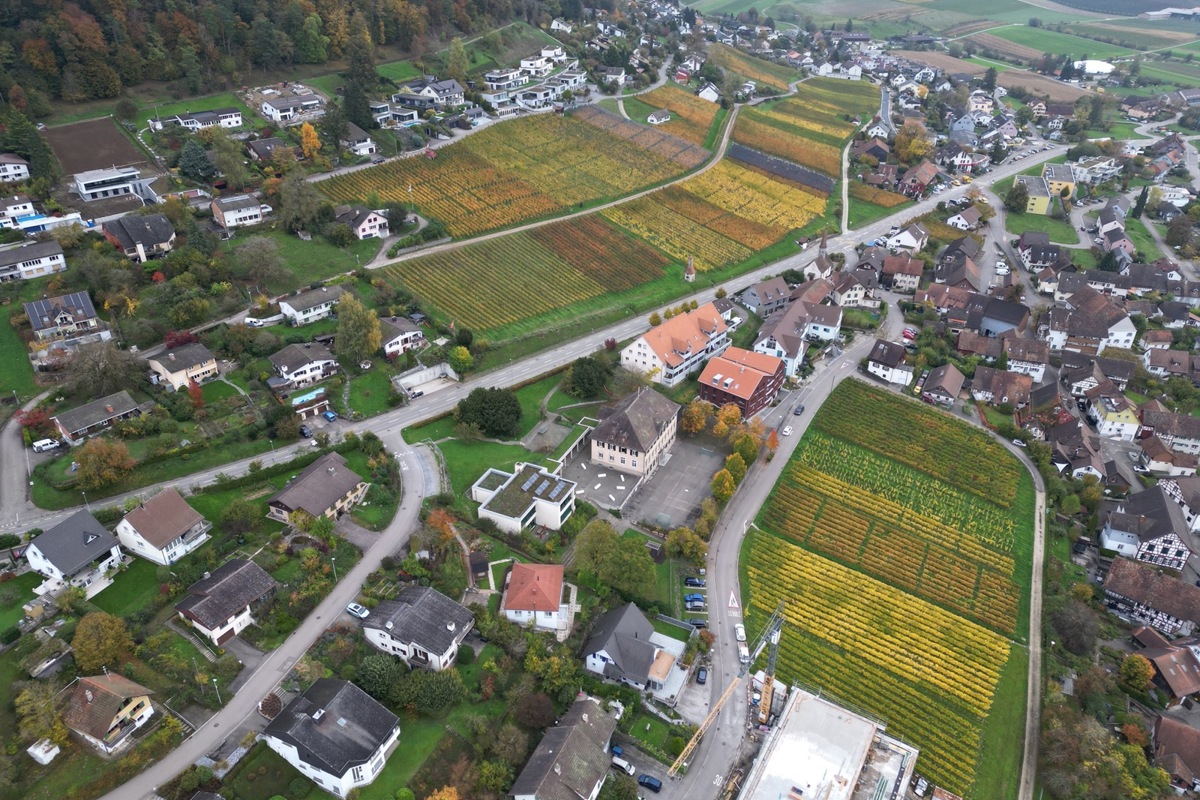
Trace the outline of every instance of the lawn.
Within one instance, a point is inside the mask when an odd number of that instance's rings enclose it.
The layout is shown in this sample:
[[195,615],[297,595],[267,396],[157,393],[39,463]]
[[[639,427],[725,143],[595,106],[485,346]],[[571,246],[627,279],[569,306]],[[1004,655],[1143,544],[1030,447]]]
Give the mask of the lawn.
[[224,251],[234,250],[252,236],[264,236],[276,242],[278,253],[293,277],[287,288],[296,289],[342,274],[352,272],[373,259],[380,249],[381,243],[378,239],[356,241],[346,248],[339,248],[323,237],[317,236],[306,242],[272,224],[247,230],[220,245]]
[[1137,252],[1142,255],[1142,261],[1148,263],[1164,256],[1157,243],[1146,228],[1143,220],[1139,219],[1127,220],[1126,233],[1134,244]]
[[190,98],[176,102],[143,105],[134,120],[139,129],[146,128],[149,120],[156,117],[161,119],[184,113],[213,110],[226,107],[235,108],[241,111],[245,122],[251,124],[260,121],[259,117],[253,112],[232,92],[226,92],[206,96]]
[[646,123],[649,115],[659,110],[636,97],[627,97],[623,101],[626,113],[630,119],[640,123]]
[[21,281],[19,288],[15,289],[16,295],[12,302],[0,306],[0,360],[6,367],[0,371],[0,396],[12,397],[14,390],[21,401],[32,398],[37,392],[27,348],[19,337],[18,330],[10,325],[10,318],[15,314],[24,314],[22,302],[37,299],[45,295],[46,279]]
[[[224,780],[223,790],[230,789],[235,800],[268,800],[276,796],[293,797],[289,784],[298,777],[308,782],[301,773],[261,742],[253,748]],[[311,791],[305,796],[311,800],[332,797],[310,782]],[[381,780],[376,780],[375,785],[379,785]]]
[[92,599],[92,603],[102,610],[119,617],[127,617],[147,606],[159,591],[159,584],[156,577],[157,565],[145,559],[135,558],[130,566],[116,575],[112,585],[103,590]]
[[379,493],[380,489],[376,485],[372,484],[367,493],[363,502],[353,509],[352,516],[355,522],[373,531],[380,531],[387,527],[396,513],[397,505],[394,498],[390,503],[381,500]]
[[448,414],[437,419],[432,420],[418,426],[405,428],[402,433],[404,440],[410,444],[427,440],[436,441],[453,436],[456,423],[453,414]]
[[[10,581],[0,584],[0,631],[5,630],[17,624],[24,617],[23,607],[24,603],[34,598],[34,590],[43,580],[42,576],[33,572],[29,572]],[[11,592],[12,600],[6,599]]]
[[987,755],[976,762],[975,784],[977,796],[997,800],[1014,800],[1018,795],[1019,781],[1023,751],[1022,747],[1026,705],[1026,684],[1028,665],[1028,652],[1024,647],[1014,644],[996,686],[991,709],[983,725],[981,752]]
[[848,221],[849,228],[853,230],[863,227],[903,210],[912,204],[906,203],[896,207],[889,208],[853,198],[850,198]]
[[1137,124],[1126,121],[1112,121],[1109,126],[1109,130],[1097,129],[1090,129],[1086,131],[1087,137],[1093,139],[1111,138],[1119,141],[1140,138],[1135,130]]
[[[654,599],[666,606],[670,606],[673,598],[672,559],[664,559],[662,563],[655,563],[655,595]],[[639,539],[643,541],[659,541],[632,528],[624,531],[621,538],[628,538]]]
[[456,496],[462,496],[473,483],[491,467],[503,470],[510,470],[517,461],[533,460],[535,456],[519,446],[484,441],[468,442],[449,440],[438,445],[442,452],[451,481],[453,491]]
[[1033,28],[1026,26],[1013,26],[991,30],[987,33],[1022,46],[1033,48],[1041,52],[1087,54],[1090,59],[1107,60],[1117,57],[1132,55],[1134,51],[1118,45],[1112,45],[1072,35],[1060,33],[1044,28]]
[[365,417],[371,417],[390,409],[389,399],[392,391],[390,370],[380,366],[351,379],[349,401],[351,410]]
[[555,373],[515,391],[516,395],[521,405],[522,413],[514,439],[523,437],[532,430],[542,418],[540,404],[558,385],[562,380],[562,374]]
[[209,404],[215,403],[221,400],[236,396],[239,394],[236,387],[221,380],[213,380],[203,384],[201,393],[204,403]]
[[655,618],[650,620],[653,627],[656,632],[677,640],[685,642],[689,640],[692,630],[682,628],[672,623],[659,620]]
[[1069,221],[1044,215],[1007,212],[1006,217],[1006,228],[1008,232],[1018,236],[1027,231],[1037,231],[1049,234],[1051,241],[1056,243],[1071,245],[1079,244],[1078,233]]

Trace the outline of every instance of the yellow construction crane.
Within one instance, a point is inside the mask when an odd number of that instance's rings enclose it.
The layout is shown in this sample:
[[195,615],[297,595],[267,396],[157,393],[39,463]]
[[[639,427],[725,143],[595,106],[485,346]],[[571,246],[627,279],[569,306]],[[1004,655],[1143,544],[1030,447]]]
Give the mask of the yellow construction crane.
[[763,631],[756,641],[749,660],[741,665],[738,674],[730,683],[678,757],[667,772],[668,777],[675,777],[696,748],[704,734],[715,720],[723,707],[747,673],[750,665],[755,661],[765,646],[772,642],[772,653],[769,661],[770,673],[773,677],[774,669],[775,655],[784,618],[784,603],[781,601],[768,621]]
[[769,635],[768,663],[766,668],[760,702],[759,723],[763,725],[767,724],[771,713],[778,648],[781,632],[779,628],[775,628]]

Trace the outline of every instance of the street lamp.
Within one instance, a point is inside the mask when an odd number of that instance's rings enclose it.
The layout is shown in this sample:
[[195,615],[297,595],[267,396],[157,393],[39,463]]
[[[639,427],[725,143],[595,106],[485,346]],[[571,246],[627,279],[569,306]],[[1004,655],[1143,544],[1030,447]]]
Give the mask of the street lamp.
[[90,514],[90,505],[87,500],[85,491],[81,491],[85,504],[85,506],[87,509]]
[[338,579],[336,567],[336,557],[331,555],[331,562],[335,578],[335,583],[337,583]]
[[220,697],[217,678],[213,677],[212,681],[217,697],[219,706],[222,703],[221,699]]

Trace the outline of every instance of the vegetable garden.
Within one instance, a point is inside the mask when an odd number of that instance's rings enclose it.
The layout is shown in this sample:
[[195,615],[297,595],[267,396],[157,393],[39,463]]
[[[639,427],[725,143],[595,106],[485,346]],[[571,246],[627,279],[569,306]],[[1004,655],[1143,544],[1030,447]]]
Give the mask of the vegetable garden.
[[753,628],[784,598],[788,623],[780,647],[780,675],[822,688],[887,720],[889,732],[922,748],[918,769],[936,783],[964,796],[987,796],[985,787],[970,795],[983,740],[1011,742],[1013,751],[999,756],[1019,764],[1021,736],[998,736],[987,727],[1001,673],[1010,655],[1010,638],[1027,629],[1020,617],[1030,561],[1031,522],[1016,518],[1033,511],[1019,465],[986,435],[947,415],[851,379],[842,382],[824,403],[758,517],[757,528],[743,544],[747,613]]

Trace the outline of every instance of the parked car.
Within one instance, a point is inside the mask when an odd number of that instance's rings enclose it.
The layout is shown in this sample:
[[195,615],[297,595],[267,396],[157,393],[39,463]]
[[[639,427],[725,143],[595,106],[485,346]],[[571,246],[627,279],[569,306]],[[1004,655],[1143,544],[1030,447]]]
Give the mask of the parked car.
[[363,606],[357,603],[351,603],[346,607],[346,611],[352,615],[360,619],[366,619],[369,615],[369,610]]
[[376,156],[371,159],[371,163],[376,165],[384,163],[385,159],[383,156]]
[[746,633],[744,625],[740,623],[735,625],[735,635],[736,641],[741,642],[746,642]]
[[643,774],[638,776],[638,785],[656,793],[660,792],[662,787],[662,782],[658,779],[649,775]]
[[612,767],[621,771],[630,776],[633,776],[635,772],[634,766],[620,756],[613,756],[611,762]]
[[702,685],[707,682],[708,672],[707,668],[702,666],[703,667],[699,667],[696,673],[696,683]]
[[623,749],[621,746],[613,744],[610,749],[613,756],[623,756]]
[[708,624],[707,620],[699,618],[692,618],[687,620],[688,624],[694,628],[701,629],[707,628]]
[[1024,440],[1017,438],[1012,439],[1012,444],[1018,447],[1024,448],[1027,446]]
[[336,412],[330,411],[326,411],[322,413],[322,417],[329,422],[333,422],[337,420],[338,416]]
[[705,603],[697,601],[686,603],[686,610],[692,612],[704,612],[706,608]]
[[687,576],[684,580],[684,584],[689,587],[697,587],[702,588],[706,585],[704,580],[693,576]]
[[35,452],[43,452],[55,449],[60,446],[61,443],[55,439],[44,439],[33,442],[32,447]]
[[690,593],[685,595],[683,599],[685,603],[700,602],[704,602],[704,596],[698,593]]
[[790,426],[785,426],[781,432],[783,436],[789,436],[792,434],[793,428]]
[[750,654],[746,644],[739,644],[738,647],[739,661],[744,664],[750,663]]
[[307,425],[301,425],[299,431],[301,438],[309,438],[313,436],[312,429]]

